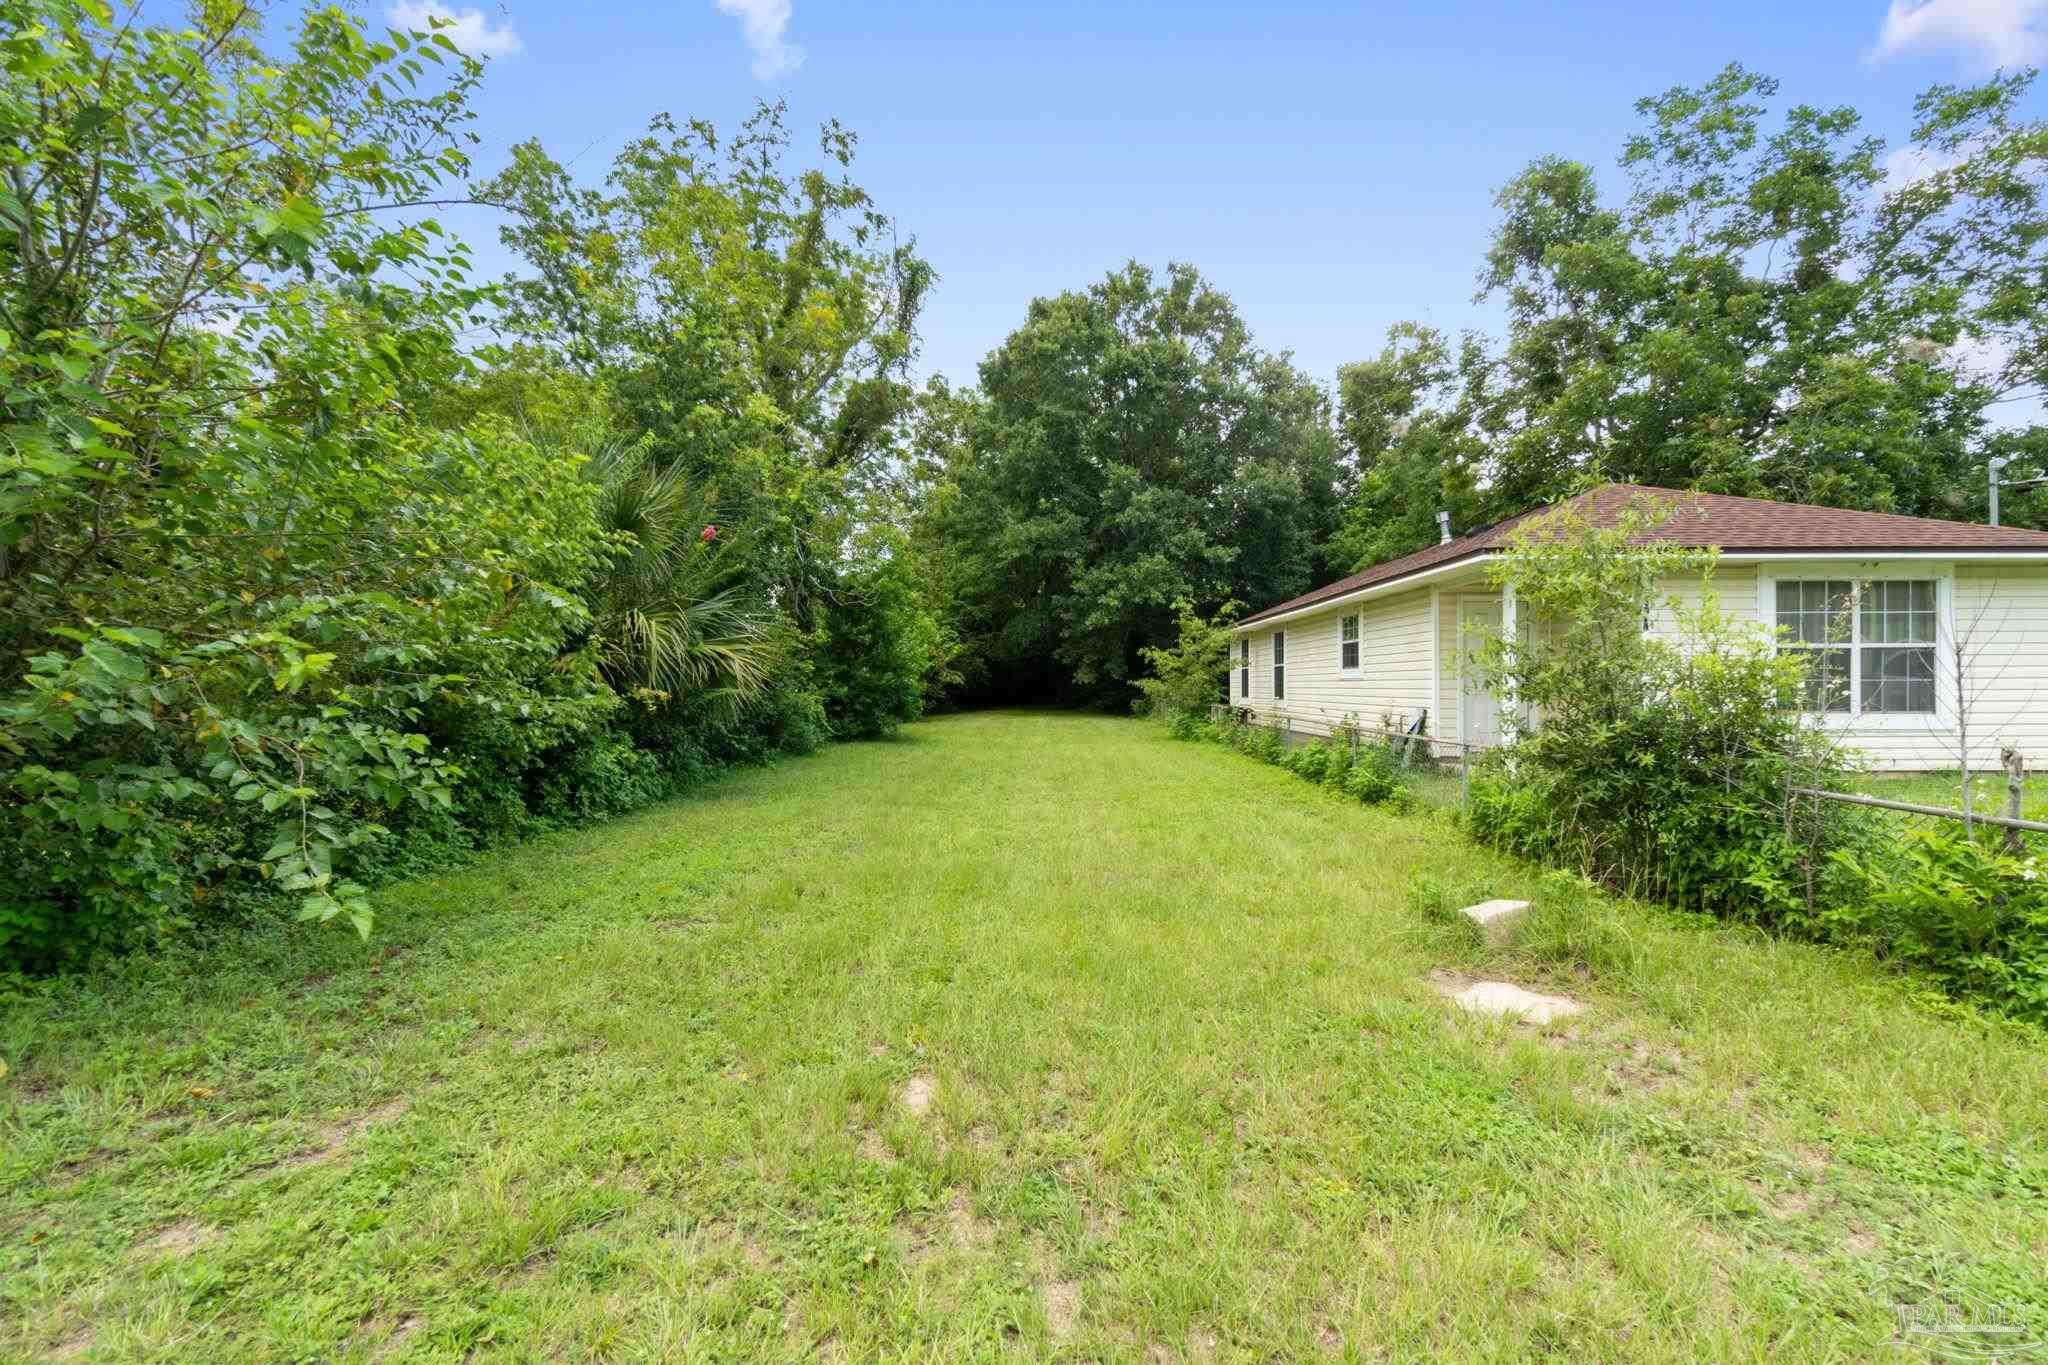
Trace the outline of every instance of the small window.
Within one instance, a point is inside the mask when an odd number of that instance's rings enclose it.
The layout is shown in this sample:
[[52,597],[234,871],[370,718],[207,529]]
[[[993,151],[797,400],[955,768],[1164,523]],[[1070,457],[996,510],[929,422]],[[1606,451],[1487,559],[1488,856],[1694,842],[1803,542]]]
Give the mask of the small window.
[[1878,714],[1932,714],[1936,709],[1936,583],[1932,580],[1874,580],[1860,585],[1846,580],[1781,581],[1777,586],[1776,621],[1782,632],[1782,647],[1806,652],[1811,657],[1805,706],[1808,711],[1847,715]]
[[1239,647],[1239,700],[1249,700],[1251,685],[1251,655],[1249,637],[1241,637]]
[[1360,620],[1356,614],[1342,617],[1340,623],[1340,668],[1347,673],[1356,673],[1360,667]]
[[1286,639],[1285,632],[1275,632],[1272,637],[1273,661],[1272,671],[1273,683],[1273,696],[1275,700],[1285,699],[1285,651]]

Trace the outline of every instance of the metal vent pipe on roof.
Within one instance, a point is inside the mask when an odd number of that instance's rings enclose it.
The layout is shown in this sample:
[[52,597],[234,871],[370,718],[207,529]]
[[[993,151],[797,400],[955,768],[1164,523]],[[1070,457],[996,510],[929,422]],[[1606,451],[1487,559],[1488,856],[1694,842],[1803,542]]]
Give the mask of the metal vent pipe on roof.
[[1440,532],[1440,544],[1447,544],[1453,539],[1448,511],[1440,509],[1436,514]]

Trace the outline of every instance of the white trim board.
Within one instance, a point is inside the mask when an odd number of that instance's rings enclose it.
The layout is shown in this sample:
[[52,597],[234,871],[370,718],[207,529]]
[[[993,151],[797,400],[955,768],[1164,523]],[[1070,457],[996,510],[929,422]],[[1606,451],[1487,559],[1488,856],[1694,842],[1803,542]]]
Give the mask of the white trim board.
[[[2048,551],[1998,550],[1993,551],[1903,550],[1891,551],[1855,550],[1834,551],[1718,552],[1717,563],[1734,565],[1815,562],[1857,562],[1884,564],[1904,560],[1925,561],[1936,564],[1975,563],[2048,563]],[[1240,623],[1233,627],[1233,632],[1257,631],[1291,619],[1442,580],[1454,573],[1471,570],[1501,555],[1503,550],[1489,548],[1446,563],[1406,574],[1282,613]]]

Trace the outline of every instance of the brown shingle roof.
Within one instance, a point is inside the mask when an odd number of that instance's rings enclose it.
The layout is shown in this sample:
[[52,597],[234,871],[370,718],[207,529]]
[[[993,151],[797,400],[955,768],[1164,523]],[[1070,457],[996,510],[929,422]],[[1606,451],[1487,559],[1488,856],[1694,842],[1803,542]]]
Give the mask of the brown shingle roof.
[[[1629,502],[1646,494],[1673,504],[1671,516],[1639,539],[1740,553],[1780,552],[2015,551],[2048,554],[2048,532],[1780,502],[1763,499],[1610,483],[1568,500],[1593,527],[1613,527]],[[1252,623],[1503,548],[1519,524],[1549,508],[1538,508],[1455,540],[1391,560],[1248,616],[1240,624]]]

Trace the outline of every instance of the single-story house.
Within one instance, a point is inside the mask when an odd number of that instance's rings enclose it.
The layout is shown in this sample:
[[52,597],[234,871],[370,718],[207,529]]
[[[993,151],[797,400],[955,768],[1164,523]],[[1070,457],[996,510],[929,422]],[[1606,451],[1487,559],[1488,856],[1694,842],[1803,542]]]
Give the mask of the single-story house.
[[[1833,685],[1820,690],[1817,715],[1878,768],[1929,770],[1956,767],[1959,700],[1965,701],[1972,765],[1995,763],[1999,747],[2014,744],[2038,764],[2048,762],[2048,533],[1613,483],[1572,499],[1585,523],[1612,528],[1628,505],[1647,496],[1669,505],[1672,513],[1643,539],[1719,551],[1712,583],[1724,614],[1772,630],[1778,648],[1818,648],[1817,666]],[[1300,734],[1327,734],[1349,715],[1365,726],[1420,727],[1445,753],[1500,742],[1502,704],[1473,681],[1474,626],[1514,630],[1514,596],[1489,586],[1486,569],[1535,511],[1379,565],[1254,613],[1235,626],[1228,700]],[[1667,582],[1669,595],[1697,601],[1702,583]],[[1959,639],[1966,657],[1959,681],[1952,644]]]

